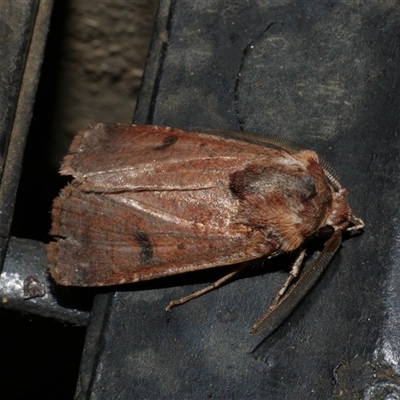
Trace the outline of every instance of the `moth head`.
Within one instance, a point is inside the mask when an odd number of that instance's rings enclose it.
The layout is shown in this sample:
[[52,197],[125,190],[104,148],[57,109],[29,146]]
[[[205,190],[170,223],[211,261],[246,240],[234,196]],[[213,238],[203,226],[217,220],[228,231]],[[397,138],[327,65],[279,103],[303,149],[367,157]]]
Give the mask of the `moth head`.
[[362,220],[354,216],[354,215],[347,201],[346,197],[348,193],[347,189],[342,188],[338,189],[332,189],[332,200],[333,198],[331,209],[326,218],[324,225],[332,226],[335,230],[346,231],[358,230],[363,228],[364,224]]
[[281,152],[272,159],[261,160],[256,164],[247,165],[244,169],[234,172],[230,177],[230,190],[238,198],[240,205],[236,222],[248,225],[265,233],[266,238],[270,237],[278,240],[282,251],[291,251],[299,247],[306,238],[317,232],[319,228],[329,225],[335,230],[345,230],[351,225],[354,218],[346,199],[347,190],[334,187],[318,160],[318,156],[312,151],[305,150],[292,154]]
[[[320,221],[317,232],[322,229],[321,234],[325,227],[329,230],[349,231],[362,229],[364,225],[363,221],[359,218],[355,217],[348,203],[347,198],[348,190],[342,187],[339,182],[336,174],[332,167],[323,159],[319,159],[316,153],[307,150],[298,152],[296,156],[303,161],[314,180],[317,186],[316,192],[318,192],[317,209],[323,210],[323,198],[326,198],[327,192],[330,191],[329,198],[330,198],[329,205],[325,200],[325,210],[323,218]],[[314,207],[313,212],[317,211]]]

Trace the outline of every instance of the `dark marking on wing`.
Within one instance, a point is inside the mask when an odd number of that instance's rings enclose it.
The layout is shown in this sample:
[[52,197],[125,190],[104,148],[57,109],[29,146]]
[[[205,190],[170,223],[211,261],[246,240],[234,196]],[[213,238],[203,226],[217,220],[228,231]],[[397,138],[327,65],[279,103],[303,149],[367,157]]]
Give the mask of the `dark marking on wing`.
[[302,202],[306,202],[314,198],[317,194],[316,185],[312,176],[308,175],[301,176],[281,171],[275,167],[267,167],[256,165],[248,165],[245,169],[234,172],[230,176],[230,180],[229,187],[232,193],[237,196],[240,200],[244,200],[248,195],[264,196],[269,193],[279,194],[284,196],[290,198],[294,195],[298,196]]
[[134,239],[138,242],[138,243],[141,249],[140,256],[141,265],[142,264],[148,264],[152,262],[153,258],[153,248],[148,235],[144,232],[142,231],[138,231],[134,232]]
[[313,198],[317,195],[317,192],[315,182],[312,176],[308,175],[301,177],[301,182],[302,184],[299,191],[301,194],[301,199],[304,203],[305,202],[312,199]]
[[164,150],[173,145],[177,142],[178,139],[177,136],[171,135],[169,136],[168,136],[163,140],[163,144],[154,148],[154,150],[160,150],[160,151]]

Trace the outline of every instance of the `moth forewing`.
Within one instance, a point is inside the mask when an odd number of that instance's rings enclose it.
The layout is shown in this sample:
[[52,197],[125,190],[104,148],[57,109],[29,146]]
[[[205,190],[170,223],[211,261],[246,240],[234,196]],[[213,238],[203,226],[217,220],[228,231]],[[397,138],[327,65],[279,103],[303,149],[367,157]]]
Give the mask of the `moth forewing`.
[[[72,183],[64,189],[53,205],[53,222],[51,234],[56,238],[48,247],[51,274],[58,284],[77,286],[101,286],[136,282],[231,264],[233,269],[229,275],[199,293],[177,301],[181,304],[222,284],[246,265],[249,261],[295,251],[302,254],[304,241],[326,225],[334,227],[334,237],[339,238],[342,231],[362,227],[362,222],[354,216],[345,198],[347,191],[341,187],[333,173],[321,164],[316,153],[273,139],[255,137],[245,139],[238,133],[212,135],[163,127],[114,124],[99,124],[78,133],[62,166],[61,173],[75,177]],[[282,292],[273,305],[275,314],[288,302]],[[285,290],[300,271],[301,261],[288,280]],[[331,238],[323,254],[331,253]]]

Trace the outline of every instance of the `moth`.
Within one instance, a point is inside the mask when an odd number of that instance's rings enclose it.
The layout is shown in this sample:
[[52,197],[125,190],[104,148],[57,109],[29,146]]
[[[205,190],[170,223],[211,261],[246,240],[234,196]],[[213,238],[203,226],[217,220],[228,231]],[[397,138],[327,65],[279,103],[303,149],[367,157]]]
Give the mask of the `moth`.
[[[58,284],[77,286],[102,286],[137,282],[221,266],[232,265],[232,272],[213,284],[185,298],[171,302],[167,309],[190,300],[223,284],[253,261],[277,256],[283,253],[296,253],[296,258],[290,274],[267,311],[252,327],[255,331],[268,319],[272,330],[281,323],[315,282],[341,244],[342,233],[361,229],[364,225],[361,219],[355,217],[346,200],[347,190],[342,188],[330,167],[313,152],[275,137],[252,137],[233,132],[199,133],[166,127],[114,124],[97,124],[77,134],[61,167],[61,174],[73,176],[73,181],[63,189],[53,205],[51,234],[56,239],[47,246],[51,275]],[[326,237],[326,243],[318,259],[300,276],[309,238],[315,235]]]

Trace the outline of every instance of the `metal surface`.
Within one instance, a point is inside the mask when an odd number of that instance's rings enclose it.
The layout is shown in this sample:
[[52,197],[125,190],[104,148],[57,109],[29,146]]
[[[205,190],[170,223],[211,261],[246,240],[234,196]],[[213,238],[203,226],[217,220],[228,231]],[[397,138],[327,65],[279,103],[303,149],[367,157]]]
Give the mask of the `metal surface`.
[[37,88],[52,5],[51,1],[28,0],[23,2],[15,1],[4,1],[0,2],[0,111],[0,236],[0,270],[3,263],[6,252],[15,199],[21,171],[23,154]]
[[252,324],[264,311],[285,277],[284,270],[265,268],[265,273],[240,278],[218,290],[167,313],[163,310],[170,300],[181,297],[198,289],[217,276],[217,272],[182,277],[123,288],[118,292],[97,297],[92,322],[89,326],[76,398],[81,399],[139,398],[156,399],[250,398],[255,399],[397,398],[400,394],[400,326],[399,207],[399,140],[400,122],[398,116],[400,53],[400,5],[395,2],[300,1],[294,2],[162,1],[135,121],[185,128],[196,127],[268,132],[285,136],[317,151],[332,163],[342,177],[341,183],[350,190],[349,200],[355,211],[366,223],[365,234],[346,240],[321,280],[285,323],[259,349],[258,358],[248,353],[255,340],[249,332]]
[[11,238],[9,242],[7,253],[3,269],[0,278],[0,296],[2,303],[2,307],[43,316],[53,318],[76,325],[86,325],[89,318],[89,311],[77,308],[77,304],[82,305],[82,296],[78,296],[83,291],[78,291],[68,288],[55,287],[48,274],[47,257],[45,245],[37,241],[23,239]]

